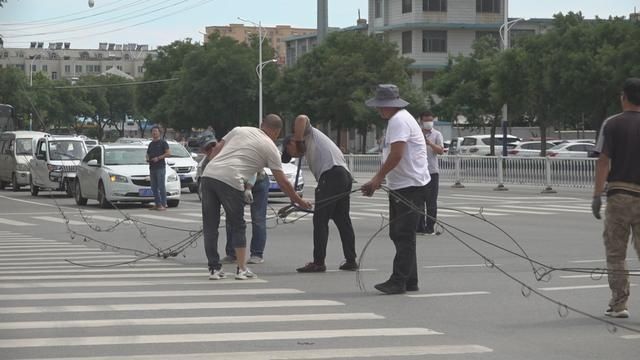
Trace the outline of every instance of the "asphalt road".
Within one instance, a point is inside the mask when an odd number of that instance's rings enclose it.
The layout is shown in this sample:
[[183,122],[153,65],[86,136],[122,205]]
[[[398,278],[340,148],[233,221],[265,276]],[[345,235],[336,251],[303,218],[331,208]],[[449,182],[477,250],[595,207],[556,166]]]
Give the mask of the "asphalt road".
[[[516,243],[534,260],[556,267],[602,268],[605,264],[601,237],[602,223],[589,215],[590,192],[558,189],[558,194],[544,195],[534,187],[509,187],[509,191],[496,192],[491,185],[453,189],[442,183],[440,201],[441,236],[418,236],[419,292],[402,295],[382,296],[372,286],[388,277],[394,250],[385,229],[373,236],[386,223],[387,197],[381,190],[372,198],[352,195],[352,213],[359,255],[367,242],[372,240],[362,260],[361,288],[355,273],[336,270],[343,260],[337,230],[331,226],[326,274],[297,274],[294,270],[312,258],[311,220],[309,215],[287,225],[270,218],[265,263],[251,267],[260,278],[248,281],[225,280],[209,282],[201,238],[177,257],[166,259],[153,257],[123,266],[112,266],[155,252],[154,248],[170,248],[200,230],[200,204],[194,194],[184,194],[180,206],[160,214],[135,206],[124,206],[117,210],[102,210],[93,201],[80,212],[73,200],[58,193],[32,197],[28,191],[0,191],[0,353],[2,359],[304,359],[425,359],[429,358],[474,359],[637,359],[640,342],[640,333],[603,323],[609,292],[605,278],[585,273],[555,271],[543,281],[536,281],[530,262],[513,254],[522,254]],[[629,318],[612,322],[640,330],[640,293],[632,287]],[[512,277],[555,301],[595,317],[585,316],[534,294]],[[312,194],[313,182],[307,173],[305,194]],[[640,266],[631,250],[630,268],[639,270]],[[271,203],[276,211],[286,203]],[[119,219],[134,220],[114,226]],[[470,214],[480,214],[492,224]]]

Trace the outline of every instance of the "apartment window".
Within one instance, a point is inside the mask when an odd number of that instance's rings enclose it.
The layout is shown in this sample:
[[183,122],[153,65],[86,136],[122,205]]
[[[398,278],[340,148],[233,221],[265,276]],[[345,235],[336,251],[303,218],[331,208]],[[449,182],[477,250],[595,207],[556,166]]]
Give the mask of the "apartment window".
[[423,11],[438,12],[446,12],[447,10],[447,0],[423,0]]
[[138,66],[138,73],[143,73],[144,71],[144,70],[143,66]]
[[407,32],[402,32],[402,52],[403,54],[412,53],[412,31],[405,31]]
[[501,0],[476,0],[476,11],[479,13],[500,13],[500,4]]
[[86,65],[86,72],[89,73],[93,72],[93,65]]
[[52,80],[56,80],[58,79],[58,75],[57,72],[52,72],[51,74],[51,78]]
[[412,4],[413,0],[403,0],[402,3],[402,13],[411,13],[412,11]]
[[46,65],[42,65],[42,71],[44,72],[48,72],[48,65],[44,64]]
[[122,70],[122,66],[120,65],[118,65],[116,66],[117,70],[123,71]]
[[15,67],[19,69],[24,71],[25,67],[25,65],[23,64],[15,64]]
[[65,73],[70,73],[71,71],[71,66],[69,65],[65,65],[64,68]]
[[32,72],[36,72],[37,70],[37,65],[33,64],[32,66],[31,64],[31,70]]
[[381,18],[382,16],[382,0],[375,0],[374,3],[374,17],[377,18]]
[[83,69],[82,70],[82,65],[75,65],[75,73],[82,73]]
[[447,31],[423,31],[423,52],[447,52]]
[[113,68],[113,66],[111,65],[106,65],[106,69],[107,71]]

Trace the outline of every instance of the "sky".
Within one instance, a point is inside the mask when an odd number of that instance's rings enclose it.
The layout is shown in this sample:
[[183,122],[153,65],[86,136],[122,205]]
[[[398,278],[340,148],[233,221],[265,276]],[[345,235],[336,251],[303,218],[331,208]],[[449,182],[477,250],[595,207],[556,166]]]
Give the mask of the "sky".
[[[282,25],[310,28],[316,27],[316,0],[94,0],[94,7],[89,7],[90,0],[8,0],[0,10],[0,32],[7,47],[28,47],[31,41],[47,42],[71,42],[71,48],[97,49],[99,42],[148,44],[152,48],[187,38],[202,41],[205,26],[224,25],[240,22],[239,17],[267,26]],[[509,18],[549,18],[557,12],[581,11],[586,18],[617,16],[627,16],[637,8],[640,12],[640,0],[509,0]],[[329,0],[329,27],[346,27],[355,25],[360,10],[361,17],[366,18],[368,13],[368,0]]]

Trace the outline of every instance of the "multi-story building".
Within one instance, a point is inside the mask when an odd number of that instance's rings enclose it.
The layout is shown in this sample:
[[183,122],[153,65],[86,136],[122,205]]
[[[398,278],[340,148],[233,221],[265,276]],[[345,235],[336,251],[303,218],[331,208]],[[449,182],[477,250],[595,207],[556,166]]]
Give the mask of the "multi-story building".
[[[286,66],[293,66],[301,56],[310,51],[317,45],[317,33],[314,32],[309,34],[289,37],[285,39],[286,57]],[[339,28],[328,28],[328,32],[341,31],[353,31],[368,32],[367,19],[357,19],[357,25],[341,29]]]
[[[315,34],[317,30],[314,28],[293,28],[289,25],[277,25],[274,27],[262,27],[263,35],[266,35],[272,47],[276,50],[278,58],[280,64],[284,64],[287,52],[286,50],[285,39],[292,36]],[[248,42],[251,36],[260,34],[257,26],[244,26],[244,24],[231,24],[227,26],[206,26],[205,31],[204,42],[206,43],[210,34],[217,32],[221,35],[231,37],[240,42]]]
[[[418,86],[433,77],[436,71],[446,65],[450,56],[471,54],[473,41],[482,36],[490,36],[500,42],[499,29],[505,22],[505,0],[369,0],[369,32],[396,43],[401,54],[414,60],[411,67],[416,70],[412,79],[413,83]],[[550,19],[531,19],[515,22],[509,34],[512,40],[524,35],[542,32],[551,24]]]
[[97,49],[73,49],[68,42],[49,43],[48,47],[43,47],[43,42],[32,42],[30,48],[12,48],[0,47],[0,67],[14,67],[23,70],[29,79],[38,72],[44,73],[48,77],[53,80],[77,78],[88,75],[97,75],[107,72],[115,72],[128,75],[134,78],[142,77],[144,72],[144,60],[149,56],[155,56],[155,51],[149,50],[149,46],[131,43],[127,44],[100,43]]

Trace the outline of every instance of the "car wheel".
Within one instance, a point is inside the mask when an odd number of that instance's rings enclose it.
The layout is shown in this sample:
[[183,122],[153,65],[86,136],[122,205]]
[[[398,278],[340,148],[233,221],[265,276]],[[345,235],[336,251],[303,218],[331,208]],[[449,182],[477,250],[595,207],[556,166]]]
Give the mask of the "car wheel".
[[19,191],[20,187],[18,184],[17,179],[16,173],[13,173],[12,176],[12,190],[15,192]]
[[87,204],[88,199],[83,197],[82,196],[80,185],[80,182],[76,180],[75,185],[74,198],[77,205],[82,205],[82,206]]
[[32,196],[37,196],[39,192],[39,187],[33,184],[32,180],[30,180],[30,191]]
[[173,207],[177,207],[178,206],[180,201],[178,200],[168,200],[167,202],[167,206],[173,208]]
[[5,182],[0,180],[0,190],[2,190],[6,187],[7,183]]
[[99,182],[98,187],[98,199],[97,199],[101,208],[112,208],[112,204],[107,200],[105,191],[104,186],[102,182]]
[[193,184],[195,185],[189,185],[189,189],[190,193],[196,193],[198,192],[198,188],[199,188],[197,184]]

